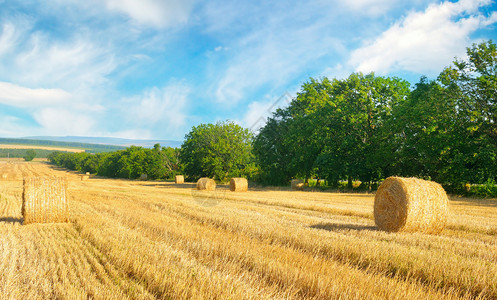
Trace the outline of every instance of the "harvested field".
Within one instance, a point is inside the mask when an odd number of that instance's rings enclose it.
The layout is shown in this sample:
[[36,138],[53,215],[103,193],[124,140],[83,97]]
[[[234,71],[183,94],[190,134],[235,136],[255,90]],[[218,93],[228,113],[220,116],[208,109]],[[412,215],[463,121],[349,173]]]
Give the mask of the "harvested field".
[[[205,206],[192,191],[197,185],[103,179],[81,180],[78,174],[53,169],[44,163],[0,164],[0,173],[9,173],[8,180],[0,180],[0,290],[0,294],[9,299],[156,299],[372,299],[450,299],[497,298],[497,200],[452,198],[449,205],[450,213],[446,229],[438,235],[418,233],[389,233],[377,230],[374,224],[373,209],[374,195],[292,191],[263,189],[244,193],[218,193],[223,196],[214,206]],[[22,225],[21,207],[22,197],[22,176],[65,175],[68,179],[67,193],[71,212],[69,223]],[[216,190],[227,189],[225,185]]]

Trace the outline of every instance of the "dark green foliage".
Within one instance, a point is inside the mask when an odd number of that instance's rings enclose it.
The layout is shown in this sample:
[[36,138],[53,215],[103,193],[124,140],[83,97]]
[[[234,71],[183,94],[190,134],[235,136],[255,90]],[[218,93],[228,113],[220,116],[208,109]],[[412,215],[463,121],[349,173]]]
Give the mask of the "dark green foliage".
[[26,151],[26,155],[24,157],[25,161],[32,161],[36,156],[36,152],[34,150],[30,149]]
[[374,183],[391,175],[413,176],[434,180],[457,192],[467,182],[473,183],[471,190],[480,195],[490,195],[494,185],[489,184],[497,179],[497,46],[490,41],[468,47],[467,59],[455,61],[453,66],[445,69],[436,80],[430,81],[423,77],[411,91],[408,83],[400,79],[358,74],[353,74],[344,80],[312,79],[304,85],[288,108],[276,111],[254,139],[254,154],[261,169],[261,180],[270,184],[286,184],[293,177],[325,179],[329,187],[337,187],[348,181],[350,188],[353,180],[360,180],[364,187],[374,186]]
[[263,178],[270,183],[284,183],[292,177],[302,177],[307,179],[313,176],[326,179],[333,186],[343,179],[349,180],[358,179],[367,182],[380,179],[385,172],[383,162],[389,160],[382,156],[387,154],[378,147],[385,135],[384,124],[391,116],[392,108],[405,99],[409,91],[408,83],[399,79],[378,77],[372,75],[353,74],[345,80],[312,79],[306,83],[288,108],[277,111],[259,133],[254,142],[254,153],[260,166]]
[[[26,152],[30,149],[0,149],[0,158],[8,158],[6,157],[15,158],[23,158],[26,156]],[[35,149],[36,154],[36,158],[47,158],[47,156],[53,152],[55,152],[53,150],[37,149]]]
[[123,150],[112,152],[92,154],[88,153],[72,153],[54,152],[47,158],[54,164],[73,170],[95,173],[99,175],[116,178],[138,179],[141,174],[147,174],[149,179],[172,179],[180,169],[178,158],[178,149],[162,147],[158,144],[153,149],[149,149],[141,147],[132,146]]
[[185,136],[185,140],[181,148],[180,159],[184,167],[185,174],[191,179],[195,180],[201,177],[212,177],[218,180],[223,181],[230,177],[250,176],[253,168],[251,149],[252,134],[247,130],[232,122],[227,121],[214,124],[201,124],[195,127]]

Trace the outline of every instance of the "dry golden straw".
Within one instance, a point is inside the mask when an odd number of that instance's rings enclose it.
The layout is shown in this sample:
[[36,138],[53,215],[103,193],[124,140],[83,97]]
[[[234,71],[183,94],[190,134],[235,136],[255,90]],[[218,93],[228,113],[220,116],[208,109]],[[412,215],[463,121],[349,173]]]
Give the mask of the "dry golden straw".
[[448,200],[446,192],[439,183],[413,178],[388,177],[381,185],[376,193],[374,205],[374,216],[376,225],[382,230],[390,232],[419,232],[436,234],[441,232],[444,228],[447,222],[448,212]]
[[23,192],[22,213],[24,220],[24,224],[38,223],[68,222],[68,207],[66,191],[67,182],[65,177],[26,177],[23,181]]
[[304,188],[304,182],[302,180],[298,179],[293,179],[291,182],[291,186],[293,190],[303,190]]
[[2,175],[2,179],[7,179],[8,177],[8,173],[3,173]]
[[175,183],[178,184],[183,184],[184,182],[184,176],[182,175],[176,175],[175,178]]
[[246,192],[248,189],[248,183],[247,179],[243,178],[232,178],[230,181],[230,189],[231,191],[240,192]]
[[203,190],[214,191],[216,187],[216,182],[212,179],[205,177],[201,178],[200,178],[197,183],[197,190]]

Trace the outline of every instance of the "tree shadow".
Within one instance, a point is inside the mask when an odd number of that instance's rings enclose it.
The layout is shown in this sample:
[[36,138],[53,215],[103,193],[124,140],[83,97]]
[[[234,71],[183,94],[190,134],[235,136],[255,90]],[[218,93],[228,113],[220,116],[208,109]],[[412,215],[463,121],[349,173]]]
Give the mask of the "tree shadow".
[[23,218],[7,217],[0,217],[0,222],[11,223],[17,223],[22,224],[23,222]]
[[362,230],[377,231],[380,230],[375,226],[362,225],[350,224],[328,223],[321,223],[319,224],[311,225],[310,228],[319,229],[330,231],[351,230],[364,231]]

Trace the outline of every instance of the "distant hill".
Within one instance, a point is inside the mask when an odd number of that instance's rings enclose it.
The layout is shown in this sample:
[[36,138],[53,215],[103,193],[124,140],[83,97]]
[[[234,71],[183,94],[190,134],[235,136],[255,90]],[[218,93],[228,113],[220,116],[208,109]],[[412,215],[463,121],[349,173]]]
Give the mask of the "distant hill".
[[178,141],[168,140],[151,140],[131,139],[127,139],[108,137],[92,137],[70,136],[59,137],[55,136],[36,136],[32,137],[26,137],[22,139],[40,140],[57,141],[61,142],[80,143],[96,144],[105,145],[112,145],[116,146],[127,147],[132,145],[145,147],[150,148],[156,143],[160,143],[161,146],[177,148],[181,147],[182,142]]
[[17,145],[13,148],[26,148],[24,147],[19,147],[23,145],[33,146],[33,148],[41,148],[57,150],[62,151],[67,148],[67,151],[73,152],[77,152],[77,148],[83,150],[87,152],[95,153],[102,152],[108,152],[120,150],[125,148],[124,146],[112,145],[96,144],[77,142],[70,142],[47,140],[36,139],[20,138],[0,138],[0,144],[5,145]]

